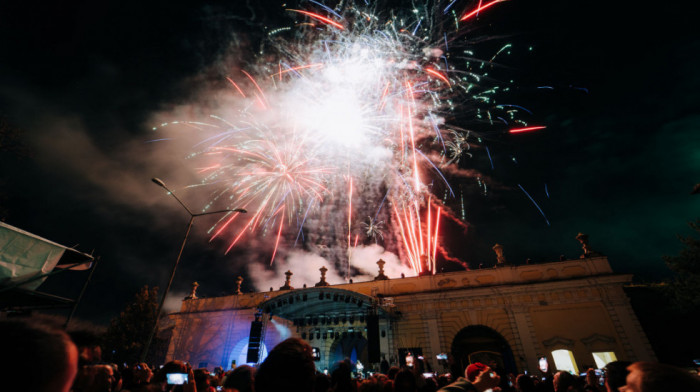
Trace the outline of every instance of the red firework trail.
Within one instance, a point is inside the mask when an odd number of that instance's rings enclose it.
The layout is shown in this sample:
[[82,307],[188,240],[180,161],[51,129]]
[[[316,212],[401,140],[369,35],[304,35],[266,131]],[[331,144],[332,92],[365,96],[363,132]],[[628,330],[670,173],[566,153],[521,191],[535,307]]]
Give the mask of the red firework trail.
[[445,82],[448,86],[451,86],[451,84],[445,75],[431,68],[426,68],[425,70],[432,75],[433,75]]
[[516,133],[520,133],[533,131],[537,130],[544,129],[547,127],[545,126],[531,126],[533,127],[517,128],[509,130],[509,133],[513,133],[512,134]]
[[460,21],[463,21],[471,17],[476,15],[481,11],[494,5],[501,2],[506,1],[504,0],[495,0],[491,2],[480,6],[476,9],[469,13],[464,15],[460,18]]
[[300,13],[306,15],[310,17],[331,25],[341,30],[344,30],[344,26],[332,20],[321,15],[305,11],[292,9],[286,9],[289,11]]

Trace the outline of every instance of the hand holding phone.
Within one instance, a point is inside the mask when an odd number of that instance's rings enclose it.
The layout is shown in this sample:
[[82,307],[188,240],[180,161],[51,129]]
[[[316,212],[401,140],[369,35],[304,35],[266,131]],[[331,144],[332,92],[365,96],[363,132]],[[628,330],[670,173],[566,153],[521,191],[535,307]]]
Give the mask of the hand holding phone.
[[167,384],[170,385],[182,385],[188,383],[188,374],[186,373],[168,373],[167,375],[166,373],[167,380]]
[[477,390],[485,391],[485,390],[494,388],[498,386],[500,381],[500,377],[490,368],[486,367],[476,378],[472,383]]

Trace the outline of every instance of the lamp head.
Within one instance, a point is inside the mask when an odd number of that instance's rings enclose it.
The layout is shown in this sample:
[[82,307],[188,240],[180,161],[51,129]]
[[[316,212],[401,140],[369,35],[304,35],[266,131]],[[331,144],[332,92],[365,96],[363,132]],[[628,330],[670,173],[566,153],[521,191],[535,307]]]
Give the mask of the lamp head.
[[152,182],[153,182],[161,187],[168,189],[167,188],[165,184],[161,179],[157,178],[152,178]]

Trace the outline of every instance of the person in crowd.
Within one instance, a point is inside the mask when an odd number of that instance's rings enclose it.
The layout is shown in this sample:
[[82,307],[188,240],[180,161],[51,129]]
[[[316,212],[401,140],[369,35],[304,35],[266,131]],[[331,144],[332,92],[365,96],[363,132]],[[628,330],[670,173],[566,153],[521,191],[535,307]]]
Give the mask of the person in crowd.
[[570,390],[570,388],[573,389],[576,383],[576,379],[575,376],[568,372],[564,371],[560,371],[554,374],[553,383],[553,387],[555,392],[566,392]]
[[314,386],[316,370],[312,355],[312,348],[304,341],[298,338],[289,338],[280,343],[271,350],[265,360],[259,367],[255,376],[255,392],[311,392]]
[[240,365],[226,375],[222,385],[225,392],[255,392],[254,386],[255,370],[253,367],[246,365]]
[[78,348],[79,354],[79,366],[92,365],[101,363],[102,359],[101,338],[95,333],[88,330],[77,330],[69,332],[72,340]]
[[394,392],[394,381],[390,379],[387,379],[383,384],[382,388],[382,392]]
[[450,384],[450,377],[446,374],[440,374],[437,379],[437,385],[438,389],[442,388]]
[[387,374],[390,367],[390,365],[385,356],[383,355],[382,354],[382,359],[380,363],[380,372],[383,374]]
[[113,363],[111,363],[107,365],[112,368],[113,378],[114,379],[113,384],[113,390],[116,391],[122,391],[123,389],[123,376],[120,370],[118,365]]
[[685,371],[672,366],[657,363],[647,362],[634,362],[627,369],[629,373],[626,378],[626,385],[619,388],[619,392],[653,392],[700,391],[700,378]]
[[516,377],[514,385],[516,391],[521,392],[536,392],[536,389],[534,381],[529,375],[521,374]]
[[584,391],[589,392],[601,392],[599,381],[600,381],[599,377],[596,373],[595,369],[589,368],[586,373]]
[[533,381],[535,382],[535,387],[538,392],[554,392],[554,383],[553,385],[554,374],[548,371],[549,372],[541,372],[540,377],[533,377]]
[[362,380],[358,388],[358,392],[381,392],[381,390],[378,381],[376,377],[369,377],[366,379]]
[[223,368],[219,366],[218,366],[214,368],[214,373],[211,378],[210,381],[212,386],[216,388],[220,386],[223,386],[223,383],[225,375]]
[[380,392],[393,392],[393,381],[388,378],[388,376],[382,373],[378,373],[380,374],[375,374],[374,376],[377,380]]
[[206,368],[200,368],[193,371],[197,392],[217,392],[211,385],[211,381],[210,380],[211,376],[209,372]]
[[437,380],[435,376],[429,376],[431,377],[427,377],[426,376],[424,385],[420,390],[420,392],[435,392],[439,389],[438,388]]
[[399,371],[396,375],[394,381],[394,392],[417,392],[417,388],[416,379],[412,370],[406,368]]
[[18,319],[0,320],[0,345],[2,353],[0,357],[0,374],[2,378],[2,390],[13,391],[54,392],[66,392],[70,390],[78,369],[78,349],[67,334],[62,329],[43,320],[35,319],[26,320]]
[[424,373],[429,372],[429,363],[426,367],[426,364],[424,357],[419,355],[414,358],[414,365],[411,369],[414,375],[415,380],[416,390],[420,392],[436,392],[429,390],[429,386],[426,385],[426,381],[424,377]]
[[632,363],[628,361],[614,361],[607,364],[603,370],[604,372],[604,385],[607,392],[619,392],[619,388],[626,384],[626,378],[628,373],[627,367]]
[[500,378],[491,368],[479,362],[469,365],[465,371],[465,377],[460,377],[454,382],[440,389],[438,392],[483,392],[490,389],[495,390],[499,384]]
[[124,377],[124,389],[128,392],[146,392],[148,385],[153,377],[153,372],[145,362],[135,364],[128,368],[128,370],[130,377]]
[[330,390],[331,384],[331,380],[329,376],[323,373],[319,372],[317,372],[316,377],[314,388],[314,392],[327,392]]
[[389,379],[393,381],[395,378],[397,373],[399,372],[400,368],[396,366],[391,366],[386,374]]
[[515,392],[516,390],[516,381],[517,375],[511,372],[510,372],[505,375],[506,376],[501,378],[501,382],[500,387],[501,388],[503,392]]
[[335,392],[352,392],[356,391],[356,383],[352,379],[352,366],[350,361],[347,359],[337,363],[334,370],[331,373],[331,389]]
[[94,365],[86,365],[80,368],[73,384],[73,392],[116,392],[121,390],[121,379],[113,366],[106,364],[98,364]]

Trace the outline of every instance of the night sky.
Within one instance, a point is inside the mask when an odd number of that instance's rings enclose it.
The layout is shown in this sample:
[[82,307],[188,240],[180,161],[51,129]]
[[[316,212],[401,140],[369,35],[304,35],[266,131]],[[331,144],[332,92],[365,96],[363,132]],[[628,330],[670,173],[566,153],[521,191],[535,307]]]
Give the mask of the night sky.
[[[159,176],[196,210],[203,202],[184,188],[192,178],[181,173],[184,158],[150,142],[163,113],[171,113],[195,102],[207,108],[207,91],[222,83],[228,66],[248,63],[265,26],[289,25],[296,16],[285,13],[280,2],[232,1],[144,2],[3,2],[0,6],[0,118],[6,131],[0,143],[0,219],[11,225],[100,257],[100,264],[76,317],[103,324],[109,322],[143,284],[164,286],[187,225],[188,215],[149,179]],[[487,196],[473,190],[465,202],[469,230],[446,223],[443,242],[452,254],[474,267],[494,264],[493,243],[503,244],[509,262],[520,264],[529,258],[536,262],[578,257],[582,251],[575,237],[578,232],[590,234],[592,248],[608,256],[615,272],[632,273],[640,281],[655,281],[670,274],[660,257],[677,253],[681,246],[676,236],[692,234],[686,224],[700,216],[700,196],[689,193],[700,180],[700,73],[700,40],[690,14],[681,4],[654,5],[628,1],[610,8],[583,1],[536,1],[512,0],[496,5],[474,22],[470,35],[493,37],[481,49],[513,42],[513,54],[502,59],[503,72],[518,82],[512,101],[533,111],[532,119],[548,128],[534,133],[489,135],[486,142],[493,156],[493,170],[482,154],[463,164],[493,179],[494,186]],[[232,293],[236,276],[248,274],[246,264],[254,262],[246,247],[257,247],[258,241],[244,239],[240,249],[224,255],[226,243],[208,240],[205,232],[212,220],[196,221],[171,293],[173,299],[183,298],[192,280],[200,281],[200,296]],[[40,290],[75,298],[87,274],[75,272],[51,278]],[[457,1],[456,10],[472,9],[477,2]],[[243,290],[268,290],[246,279]],[[519,185],[537,201],[547,218],[541,215]],[[384,4],[397,5],[409,2],[389,1]],[[271,284],[282,286],[283,276]]]

